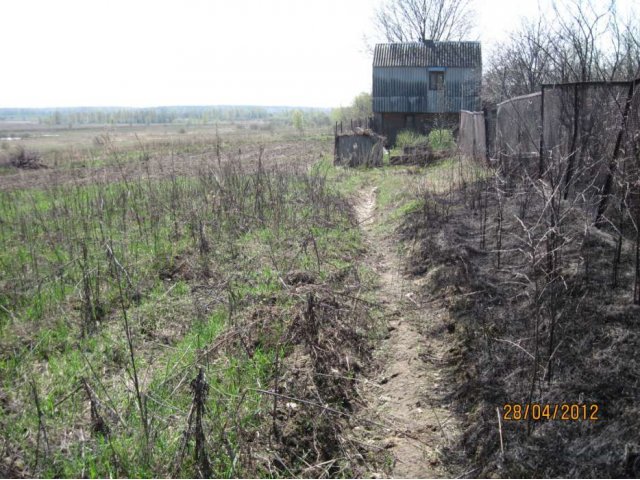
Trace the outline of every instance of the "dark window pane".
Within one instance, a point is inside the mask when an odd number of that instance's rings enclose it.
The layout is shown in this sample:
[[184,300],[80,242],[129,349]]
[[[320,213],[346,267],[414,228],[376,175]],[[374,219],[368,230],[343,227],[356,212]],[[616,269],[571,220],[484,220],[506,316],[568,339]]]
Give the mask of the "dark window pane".
[[444,72],[429,72],[429,90],[444,90]]

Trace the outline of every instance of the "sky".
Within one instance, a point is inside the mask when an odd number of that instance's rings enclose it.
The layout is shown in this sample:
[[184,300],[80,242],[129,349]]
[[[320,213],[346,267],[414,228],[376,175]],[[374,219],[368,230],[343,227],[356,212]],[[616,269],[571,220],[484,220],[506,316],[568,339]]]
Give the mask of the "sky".
[[[364,35],[371,36],[373,12],[382,0],[54,0],[16,0],[1,2],[0,43],[0,107],[124,106],[143,107],[167,105],[266,105],[332,107],[349,104],[356,94],[371,90],[371,55],[365,47]],[[536,16],[538,11],[547,8],[548,0],[473,0],[478,27],[469,37],[482,42],[484,62],[496,43],[505,39],[523,16]]]

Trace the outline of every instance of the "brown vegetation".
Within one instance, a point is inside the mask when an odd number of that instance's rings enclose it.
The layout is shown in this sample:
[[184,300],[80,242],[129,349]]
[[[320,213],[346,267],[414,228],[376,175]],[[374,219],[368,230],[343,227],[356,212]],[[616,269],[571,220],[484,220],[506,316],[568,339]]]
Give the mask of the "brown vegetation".
[[[564,200],[562,182],[567,164],[551,162],[541,178],[530,177],[523,165],[506,178],[499,172],[486,178],[468,175],[446,194],[426,193],[422,209],[411,214],[401,231],[415,246],[408,260],[408,269],[415,275],[425,275],[424,296],[431,305],[444,307],[454,319],[458,365],[455,381],[456,391],[450,398],[467,417],[466,430],[460,447],[468,452],[473,462],[473,476],[542,477],[571,476],[637,476],[639,448],[637,442],[638,414],[634,399],[638,396],[636,351],[640,345],[640,331],[635,320],[640,314],[635,298],[636,268],[637,207],[619,209],[620,202],[607,209],[608,227],[595,228],[595,206],[599,197],[593,196],[586,166],[572,182],[573,194]],[[567,421],[545,419],[497,422],[496,409],[503,416],[505,404],[598,404],[599,420]],[[628,168],[622,184],[634,184],[633,173]]]

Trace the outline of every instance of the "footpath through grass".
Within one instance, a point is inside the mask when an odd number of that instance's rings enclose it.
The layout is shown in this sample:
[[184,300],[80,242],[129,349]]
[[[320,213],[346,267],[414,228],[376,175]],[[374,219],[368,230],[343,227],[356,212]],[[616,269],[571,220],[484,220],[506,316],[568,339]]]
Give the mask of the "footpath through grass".
[[214,166],[203,164],[196,177],[157,180],[139,176],[116,183],[0,192],[0,421],[3,476],[99,477],[270,476],[357,476],[376,455],[343,438],[344,419],[356,409],[354,382],[367,363],[378,332],[380,316],[371,295],[374,274],[358,262],[364,245],[348,199],[364,188],[376,186],[381,230],[390,234],[405,214],[420,208],[425,188],[445,188],[460,166],[451,159],[425,169],[400,167],[366,170],[336,169],[325,159],[307,173],[290,168],[244,171],[232,162]]
[[323,175],[346,196],[353,196],[365,188],[376,188],[376,207],[381,217],[376,227],[383,232],[390,233],[399,226],[404,216],[423,207],[426,201],[425,196],[447,192],[460,183],[472,178],[477,178],[486,175],[484,168],[457,157],[450,157],[436,162],[426,167],[410,166],[387,166],[375,169],[333,167],[329,159],[325,158],[314,167],[315,171]]

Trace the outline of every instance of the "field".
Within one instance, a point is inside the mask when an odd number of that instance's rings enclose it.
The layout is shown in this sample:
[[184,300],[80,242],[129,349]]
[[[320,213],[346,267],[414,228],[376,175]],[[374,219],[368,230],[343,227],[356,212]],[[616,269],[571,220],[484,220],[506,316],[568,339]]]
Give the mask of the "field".
[[[24,141],[25,148],[40,152],[44,168],[23,172],[7,165],[0,181],[1,241],[2,417],[4,472],[8,475],[81,476],[272,475],[273,459],[257,460],[250,452],[287,450],[280,436],[259,436],[266,428],[280,429],[276,416],[281,412],[271,390],[304,397],[308,379],[279,378],[287,371],[279,362],[325,345],[324,334],[338,335],[347,327],[357,361],[376,329],[361,329],[376,319],[348,297],[368,275],[353,262],[362,243],[350,209],[323,177],[309,168],[329,151],[328,135],[317,133],[299,139],[292,131],[271,135],[244,129],[199,130],[188,134],[151,129],[61,131],[50,137],[38,130]],[[344,369],[345,380],[355,373],[333,361],[331,348],[314,357],[310,369]],[[305,325],[349,306],[344,315],[315,328],[315,336],[304,338]],[[319,392],[342,400],[343,380],[322,382]],[[290,414],[290,423],[312,421],[308,413]],[[291,470],[306,459],[292,457],[285,464]]]
[[[525,180],[502,178],[499,171],[465,159],[452,150],[427,167],[386,165],[375,169],[348,169],[332,166],[333,136],[325,131],[262,130],[257,123],[191,127],[177,126],[54,128],[3,124],[2,143],[0,199],[0,473],[6,477],[404,477],[632,475],[638,472],[635,350],[638,345],[637,306],[633,304],[633,236],[587,227],[583,210],[559,202],[558,257],[547,246],[545,189],[527,189]],[[508,403],[600,405],[601,421],[497,421]],[[18,145],[35,154],[38,169],[17,169],[8,161]],[[548,257],[558,258],[553,277],[546,268]]]
[[[232,124],[211,125],[85,126],[70,128],[55,128],[29,123],[0,123],[0,188],[7,190],[66,184],[86,185],[143,176],[155,179],[176,175],[195,175],[201,162],[230,156],[250,168],[256,167],[260,144],[265,147],[263,165],[269,165],[296,159],[296,163],[309,164],[318,160],[322,154],[327,152],[332,138],[327,131],[318,129],[308,132],[303,136],[293,129],[280,128],[276,133],[269,125],[256,122],[239,122]],[[41,161],[47,168],[30,171],[11,168],[9,156],[20,145],[27,151],[37,152]]]

